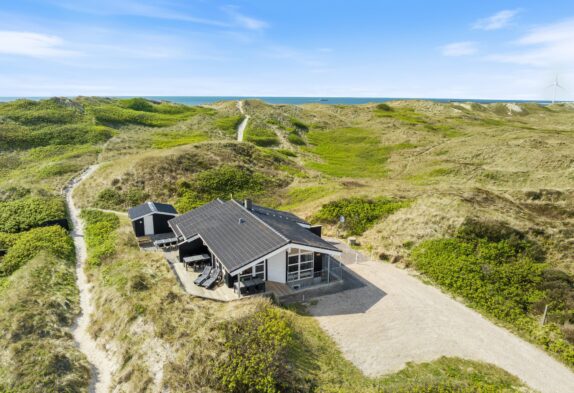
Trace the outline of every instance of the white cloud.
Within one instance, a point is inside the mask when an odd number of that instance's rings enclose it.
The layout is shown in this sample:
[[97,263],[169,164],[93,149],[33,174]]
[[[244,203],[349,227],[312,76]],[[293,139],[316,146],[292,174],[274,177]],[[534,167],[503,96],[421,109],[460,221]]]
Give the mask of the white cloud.
[[466,56],[475,54],[478,50],[476,42],[466,41],[464,42],[457,42],[448,44],[441,47],[442,54],[445,56],[457,57],[458,56]]
[[97,15],[129,15],[150,18],[183,21],[198,24],[222,27],[228,27],[229,24],[219,20],[197,17],[181,9],[176,9],[171,2],[165,3],[161,1],[129,0],[85,0],[81,2],[64,0],[53,1],[54,5],[67,9],[79,12]]
[[236,25],[243,28],[251,30],[261,30],[270,27],[268,23],[262,20],[257,19],[243,14],[239,12],[237,7],[231,6],[223,7],[223,9],[227,14],[231,16]]
[[64,42],[60,37],[52,35],[48,35],[31,32],[9,31],[0,31],[0,54],[7,54],[43,58],[66,57],[75,56],[81,53],[69,50],[63,48]]
[[473,25],[474,29],[486,30],[488,31],[501,29],[509,26],[513,19],[518,14],[519,10],[503,10],[489,17],[477,20]]
[[488,57],[488,59],[502,62],[545,67],[565,67],[569,68],[574,67],[574,17],[563,21],[533,29],[514,43],[517,49],[511,53],[495,54]]

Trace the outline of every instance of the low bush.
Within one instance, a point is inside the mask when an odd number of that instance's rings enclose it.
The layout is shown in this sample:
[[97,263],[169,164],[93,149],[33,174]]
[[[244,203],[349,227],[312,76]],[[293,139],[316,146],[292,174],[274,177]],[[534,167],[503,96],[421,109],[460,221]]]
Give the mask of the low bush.
[[0,277],[9,275],[18,269],[41,252],[45,252],[65,260],[72,260],[74,253],[74,249],[72,241],[67,232],[62,228],[58,226],[49,226],[51,227],[35,228],[27,232],[21,233],[9,249],[0,264]]
[[62,145],[96,144],[105,142],[114,135],[114,131],[107,127],[81,123],[79,124],[51,125],[38,129],[20,128],[16,128],[12,130],[1,130],[0,135],[0,147],[7,150],[20,149],[28,149],[45,146]]
[[385,103],[380,103],[376,105],[376,110],[381,111],[388,112],[393,111],[392,107]]
[[81,106],[74,103],[72,100],[59,98],[53,98],[49,99],[37,101],[25,99],[20,99],[0,105],[0,115],[23,125],[32,126],[50,124],[67,124],[81,121],[84,116],[83,110]]
[[85,239],[88,249],[89,249],[87,263],[92,266],[97,266],[101,265],[103,260],[113,255],[116,250],[116,241],[115,232],[120,226],[119,218],[115,214],[89,209],[84,209],[81,213],[81,219],[85,221]]
[[197,112],[191,107],[184,107],[189,109],[184,111],[182,110],[171,113],[165,110],[160,111],[156,105],[154,112],[131,109],[127,107],[123,107],[113,104],[102,104],[91,108],[91,112],[97,121],[105,125],[115,125],[120,126],[130,124],[140,125],[154,127],[159,127],[172,125],[180,121],[188,119]]
[[117,102],[123,107],[137,111],[150,112],[154,112],[155,110],[154,105],[150,101],[139,97],[135,97],[137,98],[122,99]]
[[309,126],[300,120],[295,118],[292,118],[290,119],[291,123],[295,129],[302,132],[306,132],[309,130]]
[[295,145],[304,145],[306,144],[304,140],[297,132],[293,131],[288,134],[287,138],[289,142]]
[[227,353],[215,368],[223,391],[234,393],[252,392],[257,393],[268,393],[283,392],[289,389],[291,380],[289,369],[287,365],[289,347],[292,340],[293,332],[288,322],[278,309],[269,305],[262,305],[260,309],[247,316],[227,323],[223,325],[224,348]]
[[19,236],[19,234],[11,233],[0,232],[0,250],[5,250],[13,246],[16,242]]
[[228,199],[232,196],[237,199],[257,196],[275,187],[275,180],[261,173],[244,168],[231,166],[223,166],[221,167],[207,170],[197,174],[189,181],[179,183],[179,198],[176,204],[178,211],[183,212],[188,211],[194,208],[217,198]]
[[76,347],[70,333],[74,318],[79,311],[79,298],[75,279],[73,258],[60,259],[43,251],[11,276],[1,295],[0,308],[0,372],[0,392],[61,392],[78,393],[87,391],[90,380],[90,367],[84,356]]
[[342,215],[345,219],[342,228],[346,231],[348,235],[360,235],[382,218],[391,214],[401,208],[407,207],[410,203],[409,201],[401,201],[384,197],[371,199],[362,197],[354,197],[352,198],[346,198],[330,202],[322,206],[320,210],[312,218],[317,221],[328,224],[337,224]]
[[27,230],[31,228],[39,226],[48,221],[66,219],[66,213],[64,201],[60,198],[49,197],[45,198],[39,197],[28,197],[26,198],[4,202],[0,202],[0,232],[5,232],[14,233]]
[[144,191],[138,188],[129,188],[126,190],[120,191],[114,188],[110,187],[104,189],[97,194],[94,206],[103,209],[119,209],[132,207],[146,201],[150,195]]
[[540,327],[538,319],[545,305],[552,305],[554,316],[560,323],[567,321],[573,323],[574,286],[572,278],[548,269],[544,261],[544,254],[539,245],[505,223],[484,221],[468,220],[462,226],[455,238],[428,240],[415,247],[412,253],[412,259],[416,268],[440,285],[468,301],[470,305],[495,318],[511,324],[527,337],[560,356],[568,364],[574,367],[574,346],[568,343],[558,324],[551,323]]
[[265,147],[276,146],[280,144],[280,142],[275,132],[269,129],[259,127],[255,128],[249,127],[246,133],[245,140],[249,142],[253,143],[258,146]]

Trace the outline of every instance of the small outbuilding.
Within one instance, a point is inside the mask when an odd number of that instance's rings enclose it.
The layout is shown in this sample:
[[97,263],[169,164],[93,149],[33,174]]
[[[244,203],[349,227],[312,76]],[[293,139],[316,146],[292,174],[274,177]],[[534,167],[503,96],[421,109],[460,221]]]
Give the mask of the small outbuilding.
[[168,233],[172,232],[170,227],[167,222],[178,215],[176,210],[172,205],[154,202],[147,202],[134,207],[128,210],[128,215],[132,223],[133,229],[136,237],[148,236],[153,235]]

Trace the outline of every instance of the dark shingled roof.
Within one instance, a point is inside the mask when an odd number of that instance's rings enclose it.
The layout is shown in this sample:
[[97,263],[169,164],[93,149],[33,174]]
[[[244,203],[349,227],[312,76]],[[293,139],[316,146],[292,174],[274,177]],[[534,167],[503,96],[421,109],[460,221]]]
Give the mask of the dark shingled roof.
[[262,220],[275,230],[287,238],[290,242],[334,251],[339,251],[336,247],[331,244],[301,225],[297,222],[280,218],[278,216],[268,215],[262,215],[255,213]]
[[128,215],[131,220],[134,220],[151,213],[168,214],[173,215],[178,214],[176,210],[172,205],[154,202],[147,202],[129,209],[128,211]]
[[248,210],[241,204],[233,200],[225,202],[218,199],[173,219],[169,221],[169,225],[177,235],[190,239],[198,235],[221,262],[228,271],[232,272],[290,243],[310,246],[333,251],[339,250],[307,229],[297,223],[307,223],[290,213],[283,212],[254,205],[252,211]]

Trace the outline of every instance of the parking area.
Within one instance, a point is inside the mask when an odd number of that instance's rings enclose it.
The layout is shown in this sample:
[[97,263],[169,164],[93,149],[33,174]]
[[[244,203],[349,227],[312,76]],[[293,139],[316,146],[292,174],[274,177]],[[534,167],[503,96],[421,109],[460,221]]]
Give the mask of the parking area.
[[517,376],[534,389],[550,393],[574,393],[574,373],[542,350],[501,328],[434,287],[425,284],[405,270],[377,261],[353,262],[352,251],[347,249],[351,255],[345,259],[348,275],[359,282],[346,290],[320,297],[310,307],[310,311],[318,320],[320,324],[338,344],[346,357],[367,375],[374,376],[395,372],[404,367],[407,362],[420,362],[431,361],[442,356],[452,356],[483,361],[494,364]]

